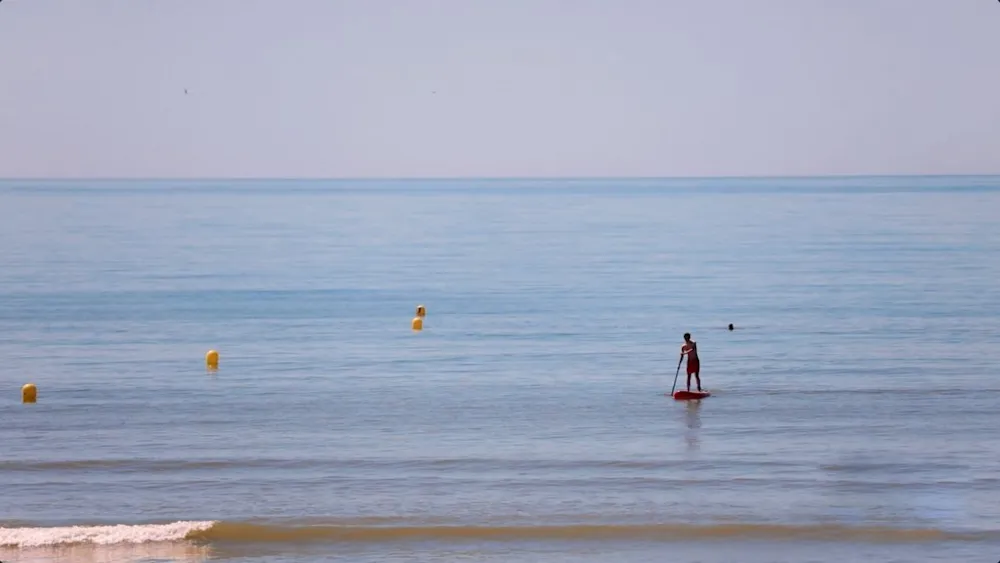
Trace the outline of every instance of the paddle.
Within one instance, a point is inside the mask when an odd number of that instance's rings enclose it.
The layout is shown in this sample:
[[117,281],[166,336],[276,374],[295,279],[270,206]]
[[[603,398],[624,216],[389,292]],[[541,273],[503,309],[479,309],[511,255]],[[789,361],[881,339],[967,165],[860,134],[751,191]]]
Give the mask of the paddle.
[[681,366],[681,364],[683,360],[683,354],[682,354],[679,359],[677,369],[675,373],[675,377],[673,385],[671,390],[671,394],[669,395],[673,396],[675,387],[676,387],[676,382],[679,374],[679,370]]

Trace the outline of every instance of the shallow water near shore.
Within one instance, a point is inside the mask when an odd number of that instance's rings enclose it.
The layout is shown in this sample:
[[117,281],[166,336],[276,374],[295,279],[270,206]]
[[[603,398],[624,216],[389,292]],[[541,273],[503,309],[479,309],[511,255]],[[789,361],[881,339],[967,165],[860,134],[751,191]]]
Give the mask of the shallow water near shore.
[[[825,178],[821,179],[408,181],[0,182],[0,473],[0,561],[24,561],[676,561],[693,562],[992,561],[1000,559],[999,381],[1000,178]],[[697,340],[708,400],[681,403],[669,397],[684,331]],[[28,381],[38,384],[38,404],[20,405],[18,391]],[[413,333],[409,323],[418,303],[428,307],[424,331]],[[206,350],[220,350],[220,370],[205,371]]]

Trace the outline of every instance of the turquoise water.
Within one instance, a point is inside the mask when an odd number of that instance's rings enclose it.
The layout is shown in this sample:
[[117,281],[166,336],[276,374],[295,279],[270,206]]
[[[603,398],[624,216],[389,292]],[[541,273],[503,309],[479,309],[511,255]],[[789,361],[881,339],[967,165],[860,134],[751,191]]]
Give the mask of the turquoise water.
[[[9,561],[631,561],[727,562],[992,561],[1000,558],[1000,381],[996,376],[1000,353],[1000,177],[799,179],[463,181],[3,181],[0,189],[0,560]],[[669,397],[684,331],[699,343],[703,383],[714,395],[702,402],[675,402]],[[38,404],[20,405],[20,386],[38,384]],[[428,307],[423,332],[409,330],[416,305]],[[218,349],[221,369],[207,372],[203,354]]]

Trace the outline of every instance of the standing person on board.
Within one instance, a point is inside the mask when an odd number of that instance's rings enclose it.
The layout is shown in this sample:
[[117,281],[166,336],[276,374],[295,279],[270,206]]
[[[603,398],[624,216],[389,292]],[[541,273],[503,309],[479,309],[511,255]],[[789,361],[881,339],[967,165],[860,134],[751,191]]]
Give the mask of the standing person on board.
[[697,345],[695,341],[691,340],[690,332],[683,335],[684,343],[681,347],[681,356],[687,355],[687,390],[690,391],[691,376],[694,375],[697,385],[698,391],[701,391],[700,374],[700,363],[697,351]]

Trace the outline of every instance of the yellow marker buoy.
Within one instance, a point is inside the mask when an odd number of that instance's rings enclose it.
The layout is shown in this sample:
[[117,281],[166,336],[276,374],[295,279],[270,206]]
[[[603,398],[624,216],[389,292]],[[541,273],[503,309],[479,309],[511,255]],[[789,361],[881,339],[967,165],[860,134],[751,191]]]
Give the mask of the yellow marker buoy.
[[423,326],[423,321],[422,317],[418,316],[411,321],[411,327],[413,331],[418,331],[422,330]]
[[219,361],[219,353],[215,350],[209,350],[206,354],[206,364],[209,369],[217,369]]
[[416,316],[420,318],[422,318],[426,316],[426,311],[424,306],[422,305],[418,305],[416,309]]
[[37,399],[37,388],[35,384],[29,383],[22,386],[22,403],[35,403]]

